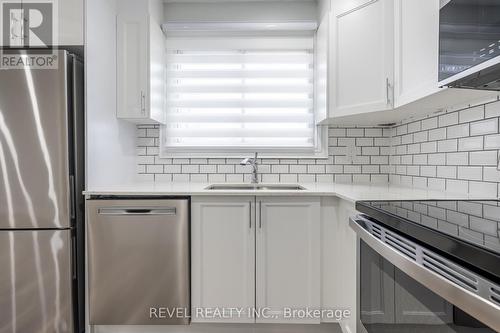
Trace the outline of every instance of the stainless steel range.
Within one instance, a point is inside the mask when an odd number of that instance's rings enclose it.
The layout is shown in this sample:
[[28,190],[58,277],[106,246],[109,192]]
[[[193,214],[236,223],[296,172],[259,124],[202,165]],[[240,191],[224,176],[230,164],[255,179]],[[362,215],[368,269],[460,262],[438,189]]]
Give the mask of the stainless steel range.
[[357,210],[363,213],[350,219],[350,225],[359,236],[359,287],[360,321],[368,333],[389,332],[445,332],[463,332],[467,333],[500,331],[500,201],[373,201],[357,203]]

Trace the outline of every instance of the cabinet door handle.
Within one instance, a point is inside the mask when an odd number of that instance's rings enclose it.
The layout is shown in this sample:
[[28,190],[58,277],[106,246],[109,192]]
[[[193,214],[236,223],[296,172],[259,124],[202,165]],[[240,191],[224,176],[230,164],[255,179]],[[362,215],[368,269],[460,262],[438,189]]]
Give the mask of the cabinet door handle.
[[262,206],[260,200],[259,203],[259,229],[262,229]]
[[251,230],[252,226],[252,201],[249,201],[249,227]]
[[386,101],[387,105],[390,105],[391,104],[390,93],[390,87],[391,87],[390,83],[389,78],[386,78]]
[[141,111],[144,116],[146,109],[145,111],[146,107],[145,105],[146,103],[145,99],[145,95],[144,91],[141,90]]
[[163,215],[176,216],[176,207],[168,207],[164,208],[160,207],[155,207],[151,208],[145,207],[126,207],[122,208],[118,207],[107,207],[103,208],[98,208],[98,215],[112,215],[121,216],[125,215],[148,216]]

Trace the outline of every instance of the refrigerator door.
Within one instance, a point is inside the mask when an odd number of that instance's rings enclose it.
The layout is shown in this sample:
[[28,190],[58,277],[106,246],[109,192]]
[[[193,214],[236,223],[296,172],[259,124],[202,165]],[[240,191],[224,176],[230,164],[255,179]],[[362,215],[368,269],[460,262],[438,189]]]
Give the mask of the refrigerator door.
[[67,228],[70,224],[68,114],[68,84],[66,51],[59,51],[58,56],[58,69],[36,69],[26,70],[18,69],[0,70],[0,229],[41,228]]
[[0,333],[70,333],[74,331],[73,320],[71,283],[72,279],[71,250],[71,235],[69,230],[56,230],[24,231],[0,231]]

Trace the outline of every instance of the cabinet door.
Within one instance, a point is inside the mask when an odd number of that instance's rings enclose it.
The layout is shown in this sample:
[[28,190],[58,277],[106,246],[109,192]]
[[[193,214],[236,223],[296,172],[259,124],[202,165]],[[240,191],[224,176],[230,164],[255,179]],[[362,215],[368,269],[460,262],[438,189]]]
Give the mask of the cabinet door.
[[395,5],[395,99],[396,107],[415,101],[439,91],[438,82],[439,25],[439,0],[396,0]]
[[332,117],[338,117],[368,112],[372,112],[392,109],[393,105],[392,97],[393,73],[394,64],[393,59],[393,0],[371,0],[355,8],[336,15],[331,28],[334,41],[333,61],[335,69],[333,77],[335,83],[332,88],[334,97],[333,102],[333,112]]
[[[255,302],[255,197],[217,197],[213,198],[201,197],[192,197],[192,317],[193,322],[230,322],[253,323],[253,316],[248,316],[248,309],[253,309]],[[197,314],[196,309],[223,309],[227,308],[243,308],[246,312],[240,315],[226,311],[225,315],[230,318],[223,318],[216,316],[212,318]]]
[[149,109],[147,94],[148,94],[148,37],[148,15],[142,15],[132,16],[128,14],[121,14],[117,16],[117,114],[118,118],[129,119],[144,119],[148,118],[148,114],[147,110]]
[[160,123],[165,123],[166,111],[165,97],[166,95],[166,84],[165,49],[165,41],[163,32],[159,23],[151,16],[149,18],[149,57],[148,72],[149,92],[148,96],[149,112],[151,120]]
[[299,310],[320,308],[320,199],[316,198],[271,197],[267,198],[257,198],[257,233],[256,302],[258,310],[262,311],[264,315],[272,318],[256,317],[257,322],[305,323],[320,322],[320,319],[298,318],[289,318],[284,310],[287,308]]

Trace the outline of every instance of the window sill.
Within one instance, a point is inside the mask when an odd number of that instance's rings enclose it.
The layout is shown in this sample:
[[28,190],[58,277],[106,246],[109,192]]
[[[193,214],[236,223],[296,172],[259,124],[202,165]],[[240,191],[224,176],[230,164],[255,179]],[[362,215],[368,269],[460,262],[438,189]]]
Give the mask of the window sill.
[[[223,153],[195,152],[176,152],[161,150],[159,156],[160,159],[173,158],[246,158],[250,156],[253,156],[254,152],[246,152]],[[282,153],[284,154],[276,153],[258,153],[258,158],[269,159],[329,159],[328,151],[324,151],[326,152],[321,152],[308,154],[292,153]]]

